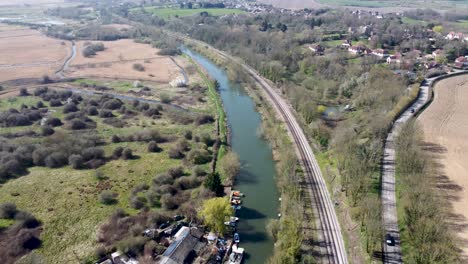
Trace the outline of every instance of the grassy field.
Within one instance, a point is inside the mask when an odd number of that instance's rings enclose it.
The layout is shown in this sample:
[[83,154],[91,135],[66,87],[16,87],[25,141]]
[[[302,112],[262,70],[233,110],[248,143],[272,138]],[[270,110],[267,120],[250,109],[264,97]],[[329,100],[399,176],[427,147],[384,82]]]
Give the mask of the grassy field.
[[[172,141],[158,144],[164,151],[157,153],[149,153],[145,142],[110,143],[111,135],[132,135],[144,129],[157,129],[163,136],[181,138],[188,129],[196,135],[208,133],[214,137],[214,123],[197,126],[193,124],[183,125],[170,121],[163,112],[163,117],[158,119],[152,119],[141,114],[126,120],[127,124],[124,128],[118,128],[102,123],[103,119],[96,116],[91,117],[97,124],[96,130],[90,131],[86,130],[79,133],[95,133],[107,141],[103,148],[108,157],[117,146],[131,149],[138,158],[129,160],[118,159],[109,161],[99,169],[108,179],[99,181],[95,176],[97,171],[91,169],[77,170],[73,169],[69,166],[55,169],[43,167],[34,167],[30,168],[27,175],[4,183],[0,188],[0,203],[9,202],[15,203],[19,209],[30,212],[43,222],[44,230],[41,235],[42,245],[37,251],[47,263],[77,263],[93,254],[94,250],[97,246],[96,237],[99,226],[118,208],[122,208],[130,214],[135,214],[139,211],[130,207],[129,203],[133,187],[143,183],[150,185],[155,176],[177,166],[183,165],[183,160],[169,159],[167,151],[178,142]],[[19,108],[22,104],[30,106],[35,105],[41,98],[28,96],[0,100],[0,111],[4,111],[10,108]],[[107,189],[118,194],[118,203],[111,205],[103,205],[97,200],[102,189]],[[25,127],[2,128],[2,133],[7,132],[11,129],[16,132],[28,129],[37,129],[39,124]],[[53,116],[63,119],[62,107],[50,107]],[[29,142],[44,139],[40,138],[21,138],[10,140],[11,143],[19,143],[21,139]],[[0,220],[0,230],[11,225],[12,221]],[[61,131],[67,134],[73,133],[63,128],[55,128],[56,132]],[[208,103],[203,111],[210,112],[213,107]],[[208,171],[209,163],[202,166]],[[186,167],[187,172],[190,173],[191,167]],[[119,117],[117,111],[113,113]],[[213,97],[210,92],[209,98]],[[196,192],[197,188],[191,191]],[[162,210],[157,208],[152,210]]]
[[427,25],[427,22],[426,21],[418,20],[412,18],[406,17],[402,17],[402,19],[401,19],[403,23],[411,25]]
[[197,15],[203,12],[208,12],[209,15],[214,16],[219,16],[231,14],[240,14],[245,13],[244,11],[237,9],[214,8],[204,8],[190,9],[168,8],[161,8],[149,7],[145,9],[145,10],[154,14],[162,18],[168,19],[176,16],[181,17]]

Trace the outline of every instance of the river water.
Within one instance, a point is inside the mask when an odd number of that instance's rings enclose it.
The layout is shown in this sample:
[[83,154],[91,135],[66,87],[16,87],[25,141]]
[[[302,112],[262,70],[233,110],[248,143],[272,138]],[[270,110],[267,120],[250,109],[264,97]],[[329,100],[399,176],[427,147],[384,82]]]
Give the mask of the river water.
[[265,263],[273,253],[273,240],[267,235],[266,226],[269,219],[276,218],[278,213],[278,193],[275,182],[276,174],[272,151],[267,141],[258,135],[261,125],[261,116],[256,110],[252,99],[242,87],[229,81],[228,77],[225,71],[203,56],[191,50],[184,48],[183,51],[193,59],[207,71],[211,78],[216,79],[220,85],[220,94],[227,117],[227,121],[231,134],[231,149],[238,155],[242,165],[240,172],[236,179],[235,188],[245,194],[243,201],[242,208],[238,213],[240,220],[238,227],[238,231],[240,235],[240,247],[244,247],[246,252],[244,263],[258,264]]

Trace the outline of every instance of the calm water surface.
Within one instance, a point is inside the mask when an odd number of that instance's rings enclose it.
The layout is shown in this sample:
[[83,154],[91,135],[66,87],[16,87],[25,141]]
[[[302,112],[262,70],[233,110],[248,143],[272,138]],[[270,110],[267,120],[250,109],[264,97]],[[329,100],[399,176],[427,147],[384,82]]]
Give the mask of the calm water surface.
[[266,226],[269,219],[276,218],[278,213],[278,194],[275,182],[276,172],[271,149],[268,143],[256,133],[261,128],[261,116],[256,110],[253,100],[249,97],[243,88],[229,81],[228,77],[225,71],[203,56],[191,50],[184,48],[184,52],[205,68],[211,78],[216,79],[220,85],[220,92],[231,133],[231,148],[239,156],[242,166],[240,173],[236,179],[235,189],[239,190],[246,195],[243,199],[242,209],[238,213],[240,220],[238,228],[241,241],[240,246],[246,249],[245,263],[258,264],[266,262],[273,252],[273,240],[267,235]]

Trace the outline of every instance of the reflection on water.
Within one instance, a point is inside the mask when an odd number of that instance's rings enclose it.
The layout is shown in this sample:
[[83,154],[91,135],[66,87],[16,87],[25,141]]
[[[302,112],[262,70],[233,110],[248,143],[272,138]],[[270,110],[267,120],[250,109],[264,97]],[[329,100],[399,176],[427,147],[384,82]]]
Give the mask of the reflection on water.
[[238,229],[241,241],[240,246],[246,249],[245,263],[257,264],[266,262],[273,252],[273,240],[267,235],[266,228],[269,219],[277,218],[278,208],[278,194],[275,182],[276,172],[271,149],[267,142],[257,132],[261,126],[261,116],[256,110],[253,100],[249,97],[244,89],[238,85],[231,83],[228,79],[226,72],[204,57],[184,47],[183,51],[204,67],[211,77],[217,80],[220,85],[220,93],[226,113],[231,133],[231,148],[239,156],[242,166],[236,181],[236,188],[246,195],[243,199],[242,209],[238,213],[240,220]]

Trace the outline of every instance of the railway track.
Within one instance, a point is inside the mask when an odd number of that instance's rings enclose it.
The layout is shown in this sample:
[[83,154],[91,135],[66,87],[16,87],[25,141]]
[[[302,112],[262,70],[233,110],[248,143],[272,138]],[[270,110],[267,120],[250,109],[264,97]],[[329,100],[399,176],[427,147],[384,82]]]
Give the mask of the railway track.
[[[331,198],[319,167],[312,150],[305,135],[296,120],[289,106],[274,89],[271,85],[266,82],[262,77],[258,75],[254,69],[242,63],[238,62],[232,57],[221,51],[213,49],[217,54],[234,63],[239,63],[262,88],[268,96],[268,98],[286,124],[291,137],[294,141],[297,152],[304,168],[307,183],[309,191],[319,218],[319,227],[322,233],[322,239],[326,249],[326,252],[322,259],[329,263],[347,264],[348,261],[341,230]],[[184,37],[181,38],[191,41],[194,41],[205,46],[208,44]]]

